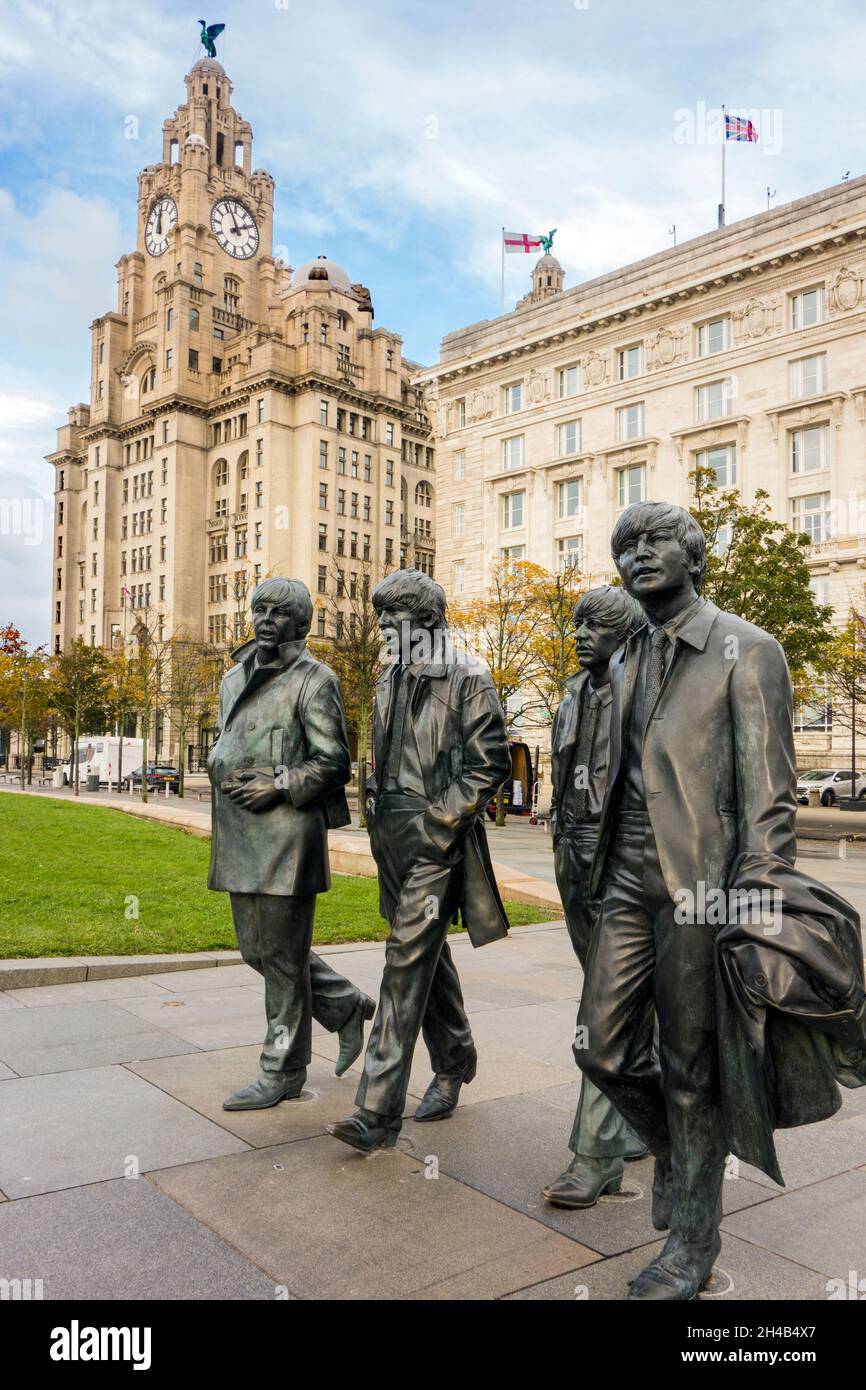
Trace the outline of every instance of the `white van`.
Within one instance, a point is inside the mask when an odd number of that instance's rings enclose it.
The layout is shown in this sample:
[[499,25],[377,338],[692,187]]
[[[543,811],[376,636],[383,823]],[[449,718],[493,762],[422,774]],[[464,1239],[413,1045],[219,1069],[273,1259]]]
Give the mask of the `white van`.
[[[84,788],[89,774],[98,773],[101,784],[118,786],[119,778],[141,766],[143,754],[143,741],[139,738],[124,738],[122,742],[118,736],[84,734],[80,736],[78,745],[79,785]],[[74,781],[74,767],[71,756],[64,770],[64,784],[72,785]],[[122,753],[122,770],[120,764]]]

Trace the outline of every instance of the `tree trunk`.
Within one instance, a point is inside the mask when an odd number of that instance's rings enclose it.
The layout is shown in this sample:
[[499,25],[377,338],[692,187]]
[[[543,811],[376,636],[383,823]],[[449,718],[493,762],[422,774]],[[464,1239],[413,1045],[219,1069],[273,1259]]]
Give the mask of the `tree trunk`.
[[141,800],[146,803],[148,799],[147,774],[148,762],[149,727],[149,711],[146,715],[143,711],[142,724],[142,762],[141,775]]
[[179,798],[183,798],[185,793],[185,742],[187,730],[185,724],[181,724],[178,729],[178,765],[179,779],[178,794]]
[[117,788],[119,794],[122,789],[123,750],[123,728],[124,724],[123,717],[121,715],[118,753],[118,769]]
[[74,793],[76,797],[79,795],[79,748],[78,750],[80,728],[78,712],[76,709],[73,731],[73,775]]

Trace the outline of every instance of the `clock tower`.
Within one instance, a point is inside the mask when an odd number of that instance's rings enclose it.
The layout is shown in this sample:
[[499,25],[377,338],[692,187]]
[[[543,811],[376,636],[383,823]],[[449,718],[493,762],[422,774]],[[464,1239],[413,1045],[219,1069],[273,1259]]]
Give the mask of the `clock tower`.
[[[309,259],[295,272],[272,256],[274,181],[267,172],[252,168],[252,129],[232,105],[232,84],[219,61],[203,57],[186,76],[187,99],[162,126],[162,159],[139,174],[136,248],[118,261],[118,307],[91,323],[91,401],[73,406],[49,460],[55,468],[55,555],[52,579],[52,648],[60,652],[74,639],[110,648],[132,642],[145,629],[165,648],[167,666],[176,642],[202,643],[226,657],[246,631],[250,588],[267,573],[287,573],[306,581],[316,603],[313,636],[337,637],[352,623],[351,602],[369,573],[412,560],[432,574],[433,454],[426,415],[398,334],[374,326],[371,293],[323,254]],[[177,750],[170,710],[153,746],[154,753],[196,761],[196,749]],[[201,753],[210,734],[203,727],[194,738]]]

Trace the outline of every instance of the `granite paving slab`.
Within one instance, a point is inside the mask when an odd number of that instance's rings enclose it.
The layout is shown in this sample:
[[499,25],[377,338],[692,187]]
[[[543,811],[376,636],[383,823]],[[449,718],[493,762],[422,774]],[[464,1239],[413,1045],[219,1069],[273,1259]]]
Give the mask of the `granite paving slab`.
[[159,999],[124,1000],[122,1006],[129,1014],[155,1026],[168,1030],[176,1037],[198,1048],[206,1050],[250,1044],[263,1038],[266,1027],[263,999],[259,991],[247,986],[232,986],[225,990],[217,988],[171,993],[164,991]]
[[194,1044],[184,1042],[164,1027],[158,1027],[109,1002],[97,1000],[91,1003],[65,1004],[8,1011],[0,1015],[0,1059],[21,1075],[68,1071],[190,1051]]
[[397,1149],[364,1157],[325,1137],[162,1171],[151,1176],[156,1185],[291,1292],[307,1299],[493,1298],[573,1269],[595,1258],[592,1252],[445,1176],[426,1179],[424,1165]]
[[4,991],[0,993],[0,1011],[24,1007],[21,1003],[9,993]]
[[166,998],[166,991],[153,982],[153,977],[123,977],[73,983],[48,985],[39,987],[19,988],[8,992],[12,997],[28,1008],[92,1001],[134,998]]
[[[827,1299],[824,1276],[811,1269],[758,1248],[724,1233],[721,1251],[708,1289],[697,1296],[700,1302],[751,1300],[808,1300]],[[564,1276],[529,1287],[507,1296],[509,1301],[564,1301],[623,1300],[627,1298],[629,1280],[639,1273],[662,1246],[662,1241],[657,1241],[640,1249],[629,1251]]]
[[0,1061],[0,1081],[17,1077],[17,1073]]
[[858,1278],[866,1278],[866,1169],[835,1176],[780,1196],[753,1209],[724,1217],[724,1230],[776,1254],[819,1271],[828,1279],[848,1280],[850,1271],[858,1271]]
[[859,1113],[853,1106],[842,1119],[842,1112],[828,1121],[775,1132],[775,1144],[785,1185],[781,1187],[761,1171],[744,1164],[740,1167],[744,1176],[765,1186],[775,1194],[802,1187],[866,1163],[866,1113]]
[[[567,1083],[573,1079],[575,1069],[567,1064],[556,1066],[528,1055],[523,1051],[506,1043],[487,1041],[479,1050],[478,1072],[472,1083],[461,1090],[460,1107],[470,1108],[479,1103],[498,1097]],[[421,1097],[433,1078],[428,1052],[421,1039],[416,1047],[410,1074],[409,1093]],[[313,1037],[313,1053],[333,1061],[337,1056],[338,1042],[333,1033]],[[488,1010],[473,1015],[473,1030],[479,1021],[501,1011]],[[363,1053],[346,1075],[355,1075],[356,1082],[363,1065]]]
[[263,977],[248,965],[241,963],[220,966],[218,975],[214,975],[213,971],[198,970],[191,972],[173,972],[151,975],[147,978],[164,989],[177,993],[188,993],[192,991],[223,989],[238,986],[254,987],[264,989]]
[[[225,1096],[256,1077],[261,1047],[256,1046],[201,1052],[157,1061],[133,1064],[130,1069],[198,1113],[206,1116],[255,1147],[285,1143],[322,1135],[327,1124],[346,1117],[355,1110],[356,1073],[336,1079],[330,1061],[317,1055],[313,1057],[302,1096],[295,1101],[286,1101],[265,1110],[245,1112],[231,1112],[221,1109]],[[409,1097],[409,1109],[414,1110],[419,1097]]]
[[119,1179],[5,1203],[0,1212],[0,1278],[41,1278],[43,1297],[48,1300],[265,1300],[275,1298],[274,1281],[161,1193],[146,1179]]
[[139,1172],[247,1149],[242,1140],[192,1111],[130,1071],[118,1066],[66,1071],[20,1078],[3,1083],[0,1107],[0,1186],[12,1199],[124,1176],[131,1169]]
[[[622,1192],[603,1196],[595,1207],[580,1211],[552,1207],[541,1196],[541,1189],[563,1171],[572,1158],[567,1146],[579,1089],[572,1083],[459,1108],[451,1119],[435,1124],[405,1123],[403,1135],[419,1158],[436,1157],[442,1171],[602,1254],[611,1255],[658,1239],[650,1219],[653,1162],[650,1158],[625,1164]],[[765,1189],[741,1179],[724,1183],[723,1200],[726,1211],[772,1199]]]

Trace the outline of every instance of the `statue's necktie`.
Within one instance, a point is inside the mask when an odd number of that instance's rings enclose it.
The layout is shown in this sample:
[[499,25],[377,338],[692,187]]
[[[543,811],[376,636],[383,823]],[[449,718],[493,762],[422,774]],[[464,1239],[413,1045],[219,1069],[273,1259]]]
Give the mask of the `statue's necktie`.
[[388,746],[385,771],[388,777],[396,779],[399,773],[407,703],[409,692],[409,683],[404,666],[400,663],[394,672],[392,688],[392,706]]
[[600,702],[599,697],[586,685],[581,705],[580,724],[574,762],[572,771],[575,785],[575,813],[578,821],[585,821],[588,815],[589,789],[592,767],[592,752]]
[[650,643],[649,667],[647,677],[645,706],[648,719],[659,694],[665,671],[665,662],[669,640],[663,627],[658,627],[653,630]]

